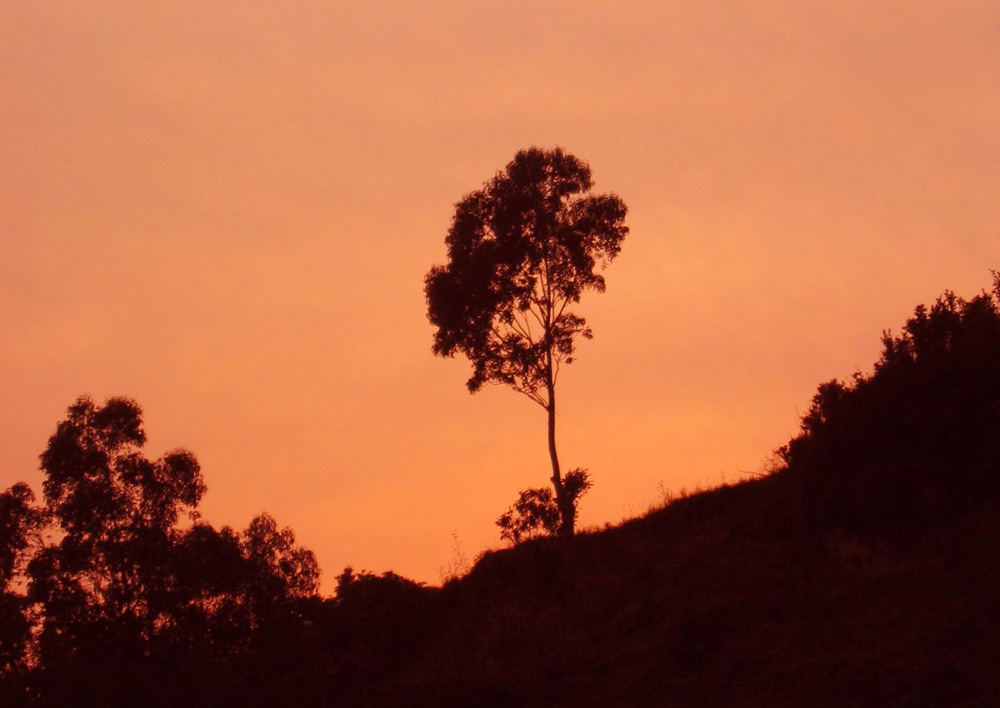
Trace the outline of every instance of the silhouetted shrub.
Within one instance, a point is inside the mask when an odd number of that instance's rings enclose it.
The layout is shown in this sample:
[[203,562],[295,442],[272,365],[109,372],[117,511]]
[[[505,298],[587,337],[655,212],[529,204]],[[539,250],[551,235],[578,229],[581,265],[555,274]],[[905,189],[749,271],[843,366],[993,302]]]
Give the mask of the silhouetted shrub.
[[[507,512],[500,516],[496,523],[501,529],[501,539],[516,545],[522,541],[540,535],[555,535],[560,530],[561,516],[556,497],[551,488],[530,488],[521,492],[518,499]],[[566,497],[572,506],[574,519],[577,512],[578,501],[592,486],[588,470],[581,468],[575,468],[567,473],[562,482]]]
[[830,381],[820,386],[802,423],[802,432],[779,451],[789,470],[800,478],[808,517],[817,529],[838,527],[866,536],[900,539],[921,528],[953,519],[983,500],[994,497],[1000,489],[1000,275],[995,274],[994,290],[966,301],[947,291],[932,307],[918,306],[899,336],[883,333],[883,352],[871,375],[855,374],[851,382]]
[[341,667],[355,680],[376,680],[385,673],[415,660],[434,623],[433,591],[422,584],[410,580],[390,571],[379,575],[363,571],[356,574],[350,566],[337,577],[336,602],[328,637]]

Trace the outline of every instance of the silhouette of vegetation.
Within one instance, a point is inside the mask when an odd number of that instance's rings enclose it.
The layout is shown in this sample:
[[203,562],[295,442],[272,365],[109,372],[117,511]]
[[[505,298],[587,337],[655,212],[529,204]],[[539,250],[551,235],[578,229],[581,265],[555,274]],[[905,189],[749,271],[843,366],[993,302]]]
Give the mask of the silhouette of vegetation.
[[[139,407],[129,399],[77,400],[42,454],[44,505],[21,483],[0,494],[0,613],[0,705],[14,708],[220,706],[524,706],[773,705],[983,706],[1000,704],[1000,618],[994,609],[1000,588],[1000,492],[997,488],[1000,342],[1000,286],[967,302],[947,293],[930,308],[919,307],[898,336],[885,333],[883,353],[871,374],[821,385],[799,433],[783,450],[785,464],[749,481],[673,498],[639,519],[565,539],[550,538],[561,519],[548,488],[509,512],[513,547],[482,553],[470,571],[432,588],[391,573],[341,572],[334,597],[318,597],[316,560],[267,514],[258,515],[244,531],[212,527],[197,515],[205,484],[193,455],[179,450],[149,461]],[[563,480],[578,496],[588,486],[585,471],[573,470]]]
[[21,701],[44,685],[45,693],[32,705],[136,704],[156,683],[154,674],[181,660],[226,661],[252,650],[256,642],[294,615],[296,606],[317,593],[319,570],[312,552],[297,546],[292,531],[280,528],[266,513],[256,517],[241,534],[227,527],[217,530],[200,520],[196,509],[205,491],[199,464],[190,452],[175,449],[154,462],[140,452],[146,440],[140,407],[128,398],[111,398],[100,407],[84,396],[72,405],[42,454],[44,508],[33,506],[34,496],[25,484],[16,485],[0,496],[0,519],[4,543],[0,560],[3,584],[0,674],[7,686],[21,685],[9,698]]
[[[560,511],[550,488],[532,488],[521,492],[517,500],[506,513],[500,516],[495,524],[501,528],[501,539],[516,544],[539,535],[557,535],[560,525]],[[566,473],[563,483],[565,494],[572,504],[575,513],[579,498],[592,486],[588,471],[582,468],[576,468]]]
[[102,408],[83,397],[70,407],[68,418],[59,425],[41,458],[45,502],[62,537],[56,544],[45,547],[29,564],[29,597],[44,609],[38,647],[46,663],[75,651],[90,649],[92,640],[134,655],[154,637],[173,604],[168,576],[170,555],[180,533],[177,523],[182,514],[190,515],[205,491],[199,467],[191,453],[177,450],[152,463],[138,452],[145,442],[139,407],[127,398],[112,398]]
[[429,319],[436,328],[433,351],[440,356],[466,355],[474,369],[466,385],[472,393],[491,382],[510,386],[546,410],[553,491],[560,516],[559,534],[573,535],[576,512],[562,478],[555,438],[556,404],[555,389],[561,365],[573,362],[576,336],[593,337],[585,319],[570,310],[585,290],[605,291],[605,281],[600,271],[617,256],[626,233],[626,205],[615,194],[591,194],[592,180],[588,165],[558,148],[549,151],[533,148],[520,151],[501,173],[459,202],[447,237],[448,264],[434,266],[424,279]]
[[369,662],[399,666],[411,658],[412,644],[398,641],[400,637],[414,637],[426,630],[428,621],[427,608],[428,589],[424,585],[410,580],[390,571],[378,575],[364,571],[356,574],[351,567],[346,567],[337,579],[336,602],[341,613],[341,634],[356,660],[364,653]]
[[802,423],[802,433],[779,451],[790,471],[800,477],[810,521],[819,529],[837,528],[869,538],[897,541],[955,518],[1000,491],[1000,275],[994,274],[994,290],[966,301],[948,291],[929,308],[919,305],[898,336],[883,333],[883,351],[870,376],[858,373],[848,382],[833,380],[820,386]]

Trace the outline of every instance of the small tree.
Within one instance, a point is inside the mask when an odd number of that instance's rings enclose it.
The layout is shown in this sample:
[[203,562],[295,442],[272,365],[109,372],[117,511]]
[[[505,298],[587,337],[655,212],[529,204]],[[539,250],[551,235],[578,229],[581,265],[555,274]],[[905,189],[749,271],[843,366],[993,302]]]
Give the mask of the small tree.
[[[496,524],[501,530],[501,539],[508,541],[513,545],[542,534],[551,535],[558,533],[561,519],[559,509],[551,489],[546,487],[524,489],[509,510],[497,519]],[[563,479],[564,491],[572,503],[574,510],[579,499],[592,485],[587,470],[579,467],[568,472]]]
[[555,432],[556,408],[555,389],[561,365],[572,363],[576,336],[593,337],[585,319],[569,310],[587,289],[603,292],[606,283],[599,271],[617,256],[628,228],[623,224],[627,209],[615,194],[591,194],[592,181],[588,165],[558,148],[551,151],[534,148],[520,151],[501,173],[458,203],[447,238],[448,264],[433,267],[424,280],[430,322],[436,326],[433,353],[449,357],[460,351],[473,363],[473,372],[466,385],[474,393],[487,383],[507,384],[546,410],[553,490],[560,518],[559,534],[573,535],[576,514],[575,499],[567,493],[557,454]]

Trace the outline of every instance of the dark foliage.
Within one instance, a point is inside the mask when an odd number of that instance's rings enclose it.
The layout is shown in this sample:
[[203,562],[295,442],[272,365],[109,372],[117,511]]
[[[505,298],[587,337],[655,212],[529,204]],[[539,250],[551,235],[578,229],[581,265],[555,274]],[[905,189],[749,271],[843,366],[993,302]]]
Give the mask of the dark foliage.
[[474,371],[467,384],[472,392],[489,383],[501,383],[512,387],[545,406],[546,389],[560,364],[572,361],[575,336],[592,336],[583,318],[567,310],[587,290],[604,291],[605,281],[598,271],[617,256],[627,229],[623,224],[626,208],[617,195],[590,195],[592,181],[588,165],[557,148],[551,152],[533,148],[519,152],[510,164],[480,190],[459,201],[447,239],[449,264],[432,268],[426,278],[428,317],[435,327],[434,352],[449,357],[460,351],[472,361]]
[[83,397],[71,407],[41,457],[45,501],[60,536],[58,542],[43,548],[28,566],[30,600],[43,608],[38,647],[44,663],[62,661],[75,652],[106,650],[134,654],[144,652],[162,627],[171,623],[171,609],[176,606],[175,585],[169,575],[173,550],[182,532],[177,525],[182,514],[191,514],[205,491],[199,467],[191,453],[176,450],[153,463],[138,452],[145,442],[139,406],[126,398],[113,398],[100,407]]
[[789,470],[800,478],[810,520],[818,529],[840,528],[867,538],[897,541],[953,519],[1000,492],[1000,280],[997,276],[994,291],[966,301],[948,292],[929,308],[919,305],[898,336],[883,334],[883,352],[871,375],[856,374],[851,382],[830,381],[820,386],[802,423],[802,433],[780,450]]
[[363,672],[371,681],[376,681],[388,670],[398,670],[415,660],[414,651],[430,628],[435,614],[431,598],[434,593],[424,586],[390,572],[378,575],[367,572],[356,573],[348,566],[338,577],[336,592],[337,632],[330,638],[339,641],[344,661],[359,674]]

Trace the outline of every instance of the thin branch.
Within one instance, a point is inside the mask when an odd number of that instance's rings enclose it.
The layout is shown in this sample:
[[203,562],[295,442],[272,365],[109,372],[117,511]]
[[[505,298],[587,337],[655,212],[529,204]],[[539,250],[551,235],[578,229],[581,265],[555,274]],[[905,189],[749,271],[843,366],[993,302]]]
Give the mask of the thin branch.
[[562,303],[556,316],[554,321],[558,321],[561,316],[562,316],[563,312],[570,301],[569,296],[562,299]]
[[543,408],[547,408],[547,403],[544,397],[538,393],[522,387],[520,386],[513,386],[514,390],[524,395]]
[[[543,319],[543,314],[540,310],[536,312],[536,311],[533,307],[529,307],[528,311],[532,314],[540,326],[544,329],[545,327],[545,323]],[[540,300],[535,299],[534,302],[540,309],[542,304]]]
[[521,323],[517,318],[517,316],[513,314],[511,322],[510,321],[509,325],[514,331],[522,337],[531,342],[530,329],[526,332]]
[[[533,343],[535,341],[531,328],[530,320],[522,312],[513,314],[513,321],[519,325],[519,333],[529,341]],[[519,313],[522,319],[518,320],[518,315]]]
[[544,303],[546,319],[546,333],[548,334],[554,321],[552,317],[553,302],[552,301],[552,286],[547,257],[542,259],[544,278]]
[[494,336],[499,342],[503,342],[506,338],[506,333],[502,332],[498,327],[497,323],[491,323],[491,332]]

